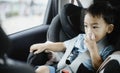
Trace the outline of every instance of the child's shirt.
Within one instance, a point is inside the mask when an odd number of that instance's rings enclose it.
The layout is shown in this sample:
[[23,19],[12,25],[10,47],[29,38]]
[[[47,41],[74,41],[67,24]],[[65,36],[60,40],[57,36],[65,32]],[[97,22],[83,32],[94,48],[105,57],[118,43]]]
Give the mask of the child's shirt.
[[[85,44],[84,43],[85,34],[79,34],[78,36],[73,39],[75,40],[72,39],[64,42],[64,44],[66,47],[66,49],[70,49],[68,48],[72,41],[75,41],[75,43],[73,47],[74,50],[71,51],[74,51],[77,47],[77,50],[79,53],[80,54],[87,52],[89,53],[89,52]],[[107,45],[107,42],[105,38],[101,40],[102,41],[97,42],[98,50],[99,48],[99,53],[103,60],[105,60],[109,54],[110,55],[114,50],[114,49],[111,45]],[[83,65],[89,69],[90,70],[94,70],[92,64],[92,62],[90,56],[88,57],[87,55],[87,59],[84,60]],[[73,56],[74,58],[77,56]],[[89,54],[88,53],[88,55],[89,55]],[[84,57],[85,57],[85,56],[84,55]]]

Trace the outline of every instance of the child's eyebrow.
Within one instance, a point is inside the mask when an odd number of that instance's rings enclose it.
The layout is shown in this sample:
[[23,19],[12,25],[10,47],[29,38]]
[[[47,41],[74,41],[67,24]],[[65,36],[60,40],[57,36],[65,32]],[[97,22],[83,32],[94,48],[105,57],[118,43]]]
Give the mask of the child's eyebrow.
[[[91,25],[98,25],[98,23],[91,23]],[[84,24],[89,24],[85,22],[84,22]]]
[[98,23],[92,23],[92,25],[98,25]]
[[86,22],[84,22],[84,24],[89,24]]

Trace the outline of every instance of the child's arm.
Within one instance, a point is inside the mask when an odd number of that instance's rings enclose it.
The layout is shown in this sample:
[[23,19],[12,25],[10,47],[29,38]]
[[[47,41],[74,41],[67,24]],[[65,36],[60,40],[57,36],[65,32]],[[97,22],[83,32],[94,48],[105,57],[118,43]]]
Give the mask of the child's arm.
[[103,61],[101,57],[96,49],[99,49],[97,47],[95,48],[91,48],[94,49],[90,51],[89,49],[90,54],[92,61],[93,67],[97,70],[99,68]]
[[94,34],[90,35],[89,35],[85,37],[85,41],[84,41],[89,51],[92,61],[93,67],[97,70],[103,61],[101,57],[98,52],[98,48],[96,43]]
[[35,44],[30,47],[30,52],[34,52],[34,54],[37,54],[46,50],[54,51],[58,52],[63,51],[65,51],[65,47],[63,43],[62,42],[59,42],[55,43],[41,43]]

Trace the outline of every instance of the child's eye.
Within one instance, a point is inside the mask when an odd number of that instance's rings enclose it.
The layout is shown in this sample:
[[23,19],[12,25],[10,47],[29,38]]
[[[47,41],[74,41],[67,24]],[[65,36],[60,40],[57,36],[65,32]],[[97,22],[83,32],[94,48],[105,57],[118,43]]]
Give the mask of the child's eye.
[[97,26],[93,26],[94,29],[99,28]]
[[85,29],[87,26],[88,25],[84,25]]

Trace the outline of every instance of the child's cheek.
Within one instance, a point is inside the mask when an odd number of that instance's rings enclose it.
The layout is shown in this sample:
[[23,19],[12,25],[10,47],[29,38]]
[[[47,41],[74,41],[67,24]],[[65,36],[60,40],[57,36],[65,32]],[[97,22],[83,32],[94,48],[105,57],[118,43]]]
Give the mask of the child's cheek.
[[99,41],[99,37],[95,36],[95,41],[98,42]]

